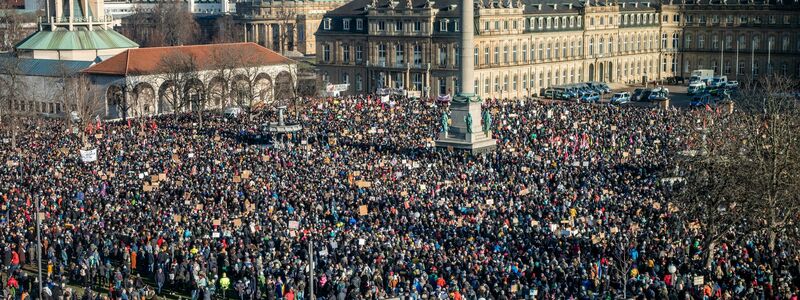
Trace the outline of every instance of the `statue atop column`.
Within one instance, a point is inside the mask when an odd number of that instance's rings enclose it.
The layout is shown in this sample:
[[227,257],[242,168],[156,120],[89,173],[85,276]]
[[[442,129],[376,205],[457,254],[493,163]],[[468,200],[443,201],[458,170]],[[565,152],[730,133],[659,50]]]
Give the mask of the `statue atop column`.
[[450,119],[446,111],[442,113],[441,121],[442,131],[443,132],[446,137],[449,130],[449,127]]

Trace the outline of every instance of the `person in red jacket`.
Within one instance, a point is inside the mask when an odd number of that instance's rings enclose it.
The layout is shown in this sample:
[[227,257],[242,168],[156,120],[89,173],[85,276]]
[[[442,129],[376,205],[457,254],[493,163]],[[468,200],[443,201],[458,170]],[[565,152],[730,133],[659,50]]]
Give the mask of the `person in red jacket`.
[[12,251],[11,267],[11,271],[13,271],[20,268],[20,259],[19,255],[16,251]]

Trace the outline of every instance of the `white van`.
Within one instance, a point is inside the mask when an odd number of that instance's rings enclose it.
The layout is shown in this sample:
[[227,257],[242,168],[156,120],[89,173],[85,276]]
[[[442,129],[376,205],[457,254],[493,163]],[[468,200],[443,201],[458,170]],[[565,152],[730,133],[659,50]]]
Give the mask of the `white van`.
[[232,106],[225,109],[223,113],[223,116],[227,118],[237,118],[243,113],[243,109],[240,107],[236,106]]
[[687,90],[687,94],[692,95],[705,89],[706,85],[703,81],[695,81],[697,82],[690,83],[688,88]]

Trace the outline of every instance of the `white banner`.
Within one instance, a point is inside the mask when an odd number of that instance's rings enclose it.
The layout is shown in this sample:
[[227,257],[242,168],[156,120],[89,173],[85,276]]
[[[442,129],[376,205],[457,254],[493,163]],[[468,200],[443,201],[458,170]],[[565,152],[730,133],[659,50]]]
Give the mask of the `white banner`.
[[90,150],[80,150],[81,160],[84,162],[93,162],[97,160],[97,149],[92,149]]
[[445,94],[447,95],[439,95],[437,98],[438,101],[443,102],[448,102],[452,99],[451,98],[450,94]]
[[348,87],[349,89],[349,84],[328,84],[326,87],[326,92],[331,93],[336,92],[340,92],[347,91]]
[[389,95],[385,95],[381,96],[381,102],[383,103],[387,103],[391,100],[390,99]]

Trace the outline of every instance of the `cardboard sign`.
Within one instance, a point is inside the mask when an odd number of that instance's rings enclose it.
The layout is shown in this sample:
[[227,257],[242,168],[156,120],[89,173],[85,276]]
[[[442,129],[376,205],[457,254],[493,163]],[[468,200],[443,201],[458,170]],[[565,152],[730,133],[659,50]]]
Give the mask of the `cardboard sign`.
[[195,206],[195,210],[203,210],[203,206],[204,208],[203,204],[198,204]]
[[299,222],[297,221],[289,221],[288,226],[289,229],[295,230],[299,229]]
[[486,202],[487,205],[492,205],[494,204],[494,200],[492,199],[487,199]]
[[143,191],[146,192],[151,192],[152,190],[152,186],[146,184],[144,185],[143,186]]
[[361,238],[358,240],[358,244],[362,246],[365,245],[365,239]]
[[693,285],[698,286],[703,285],[704,283],[704,276],[695,276],[693,279]]
[[164,173],[160,173],[158,176],[159,181],[167,180],[166,179],[166,174]]
[[635,154],[637,155],[641,155],[642,151],[642,150],[637,148],[636,150],[635,148]]
[[371,182],[360,180],[358,181],[356,181],[356,185],[360,188],[367,188],[371,187]]
[[524,189],[523,189],[519,192],[519,196],[523,196],[529,194],[529,190],[526,188]]
[[173,162],[179,162],[179,158],[178,155],[174,154],[171,157]]
[[212,225],[216,226],[220,226],[221,224],[221,220],[219,219],[215,219],[212,221]]
[[610,231],[613,234],[615,234],[619,232],[619,231],[617,227],[612,227]]
[[245,170],[244,172],[243,170],[241,177],[244,179],[249,179],[251,175],[251,171],[247,170]]
[[233,178],[233,182],[236,183],[240,183],[241,181],[241,177],[237,176],[234,176]]
[[242,226],[242,222],[241,220],[237,218],[238,219],[234,219],[233,222],[234,227],[238,228]]
[[154,183],[157,183],[159,180],[159,175],[151,175],[151,179],[150,181]]
[[363,205],[359,206],[359,215],[362,216],[366,216],[368,213],[368,206],[366,205]]
[[180,215],[174,215],[173,217],[173,221],[176,222],[181,222],[182,220],[182,216]]

